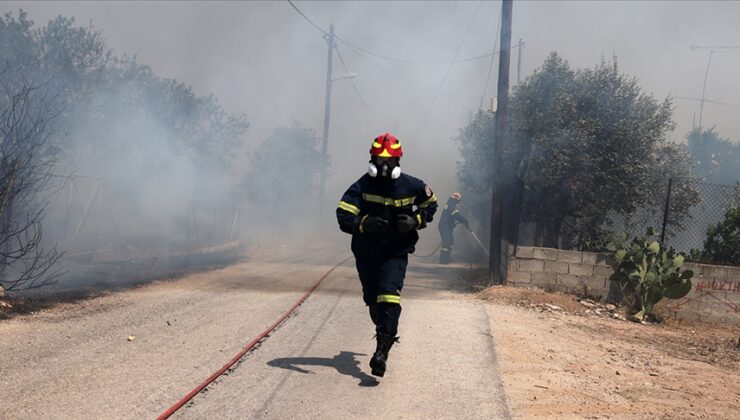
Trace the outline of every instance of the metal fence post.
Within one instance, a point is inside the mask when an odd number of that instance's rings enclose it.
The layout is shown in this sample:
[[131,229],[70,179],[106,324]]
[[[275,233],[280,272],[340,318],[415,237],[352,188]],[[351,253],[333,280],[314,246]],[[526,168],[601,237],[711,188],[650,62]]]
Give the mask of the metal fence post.
[[670,205],[671,192],[672,186],[672,178],[669,178],[668,182],[668,186],[666,199],[665,204],[663,221],[661,234],[660,241],[661,246],[664,246],[665,240],[666,228],[668,220]]

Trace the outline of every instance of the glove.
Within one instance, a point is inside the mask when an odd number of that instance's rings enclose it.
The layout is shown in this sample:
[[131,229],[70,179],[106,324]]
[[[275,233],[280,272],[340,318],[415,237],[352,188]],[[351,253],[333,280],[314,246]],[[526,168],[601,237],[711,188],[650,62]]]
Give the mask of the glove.
[[396,230],[402,233],[406,233],[412,230],[417,227],[417,222],[415,218],[406,214],[401,214],[397,217],[395,227],[396,225]]
[[369,216],[362,220],[361,225],[362,230],[366,233],[375,234],[379,234],[387,232],[390,228],[389,222],[381,217]]

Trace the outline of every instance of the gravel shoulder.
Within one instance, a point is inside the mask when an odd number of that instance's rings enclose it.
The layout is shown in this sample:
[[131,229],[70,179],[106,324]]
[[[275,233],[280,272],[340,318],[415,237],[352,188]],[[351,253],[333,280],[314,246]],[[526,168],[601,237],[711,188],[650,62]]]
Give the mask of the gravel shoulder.
[[497,351],[501,375],[511,412],[515,418],[651,418],[682,419],[689,418],[724,419],[737,418],[740,411],[740,327],[670,321],[657,325],[643,325],[604,316],[596,316],[571,296],[534,290],[495,287],[482,292],[479,297],[488,301],[487,307]]

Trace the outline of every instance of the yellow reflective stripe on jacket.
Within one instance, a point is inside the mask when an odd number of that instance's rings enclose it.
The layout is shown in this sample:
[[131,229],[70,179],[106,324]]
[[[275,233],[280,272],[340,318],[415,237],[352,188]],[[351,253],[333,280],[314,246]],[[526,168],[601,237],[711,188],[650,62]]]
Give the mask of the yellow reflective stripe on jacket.
[[417,229],[420,228],[421,228],[422,222],[422,218],[420,213],[418,213],[416,214],[417,224]]
[[384,197],[378,195],[363,193],[362,196],[364,200],[369,202],[374,203],[380,204],[388,206],[401,207],[408,206],[413,204],[416,198],[415,196],[406,198],[396,199]]
[[364,229],[363,225],[365,220],[369,215],[365,214],[361,219],[359,226],[359,231],[360,233],[364,233]]
[[417,206],[420,208],[424,208],[428,206],[432,203],[437,201],[437,197],[436,194],[433,193],[431,197],[422,203]]
[[386,294],[384,295],[378,295],[377,299],[377,303],[391,303],[400,304],[400,300],[401,300],[400,296],[396,295],[390,295]]
[[349,212],[353,214],[354,215],[359,215],[360,211],[361,210],[357,207],[353,205],[343,201],[339,201],[338,208]]

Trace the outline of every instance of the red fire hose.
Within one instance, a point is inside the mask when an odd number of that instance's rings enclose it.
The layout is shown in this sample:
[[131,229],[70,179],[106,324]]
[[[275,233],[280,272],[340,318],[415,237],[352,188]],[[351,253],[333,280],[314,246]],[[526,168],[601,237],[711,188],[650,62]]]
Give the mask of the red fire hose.
[[167,419],[202,390],[210,384],[238,361],[250,350],[266,337],[297,309],[319,286],[324,279],[337,268],[352,258],[351,256],[338,263],[329,270],[309,289],[277,320],[250,342],[233,358],[225,365],[192,390],[176,403],[157,418],[159,420]]

